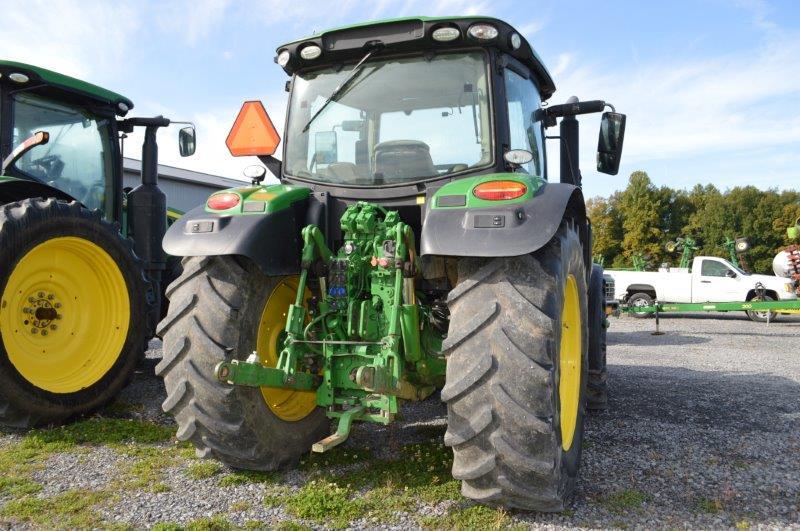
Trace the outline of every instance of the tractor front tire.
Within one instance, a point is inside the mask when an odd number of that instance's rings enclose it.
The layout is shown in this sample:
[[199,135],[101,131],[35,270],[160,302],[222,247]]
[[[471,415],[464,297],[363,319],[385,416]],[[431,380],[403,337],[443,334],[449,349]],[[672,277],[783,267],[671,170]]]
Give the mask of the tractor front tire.
[[102,219],[98,211],[91,212],[76,203],[50,199],[28,199],[0,206],[0,383],[0,424],[23,429],[62,422],[72,417],[97,409],[115,396],[127,382],[141,357],[152,331],[146,326],[148,311],[154,299],[151,286],[144,276],[141,261],[134,255],[130,240],[123,238],[116,226]]
[[291,466],[318,441],[329,435],[330,424],[323,409],[316,406],[316,394],[230,385],[215,378],[214,369],[219,362],[235,359],[244,360],[255,350],[275,363],[289,305],[294,299],[297,285],[295,277],[266,277],[252,262],[232,256],[211,256],[184,258],[182,275],[167,288],[169,312],[157,329],[163,340],[163,358],[156,368],[156,374],[163,377],[168,394],[162,409],[174,416],[178,426],[177,439],[192,442],[199,457],[213,457],[235,468],[266,471]]
[[485,504],[548,512],[564,510],[572,497],[578,473],[582,445],[587,373],[587,288],[582,246],[573,224],[565,221],[549,245],[529,256],[486,259],[460,259],[458,283],[447,298],[451,313],[450,329],[443,348],[448,359],[446,381],[440,397],[447,403],[448,419],[445,444],[454,450],[453,477],[462,481],[462,495]]

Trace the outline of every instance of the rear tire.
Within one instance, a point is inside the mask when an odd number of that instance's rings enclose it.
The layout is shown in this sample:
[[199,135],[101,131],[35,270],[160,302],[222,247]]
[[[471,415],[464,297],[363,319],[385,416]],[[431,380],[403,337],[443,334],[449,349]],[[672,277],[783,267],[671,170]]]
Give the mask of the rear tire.
[[[747,316],[751,321],[764,323],[768,322],[774,322],[777,318],[779,314],[773,311],[746,311]],[[768,302],[776,300],[768,295],[764,295],[763,299],[756,297],[752,298],[747,302],[757,302],[759,301]]]
[[214,368],[219,362],[234,359],[245,360],[256,348],[260,319],[268,299],[285,279],[278,277],[266,277],[253,263],[230,256],[185,258],[181,276],[166,289],[170,303],[168,316],[160,323],[158,332],[163,339],[164,358],[156,367],[156,374],[163,377],[168,395],[163,404],[164,411],[173,415],[178,425],[177,439],[194,443],[198,457],[213,457],[233,467],[262,471],[279,469],[293,464],[310,449],[312,444],[329,435],[329,422],[323,409],[318,407],[299,420],[287,421],[278,417],[268,405],[259,388],[231,385],[218,381],[214,375]]
[[[443,347],[448,358],[446,384],[440,395],[448,407],[448,426],[444,441],[454,452],[453,477],[462,480],[462,495],[483,503],[538,511],[561,511],[569,503],[575,486],[581,454],[587,374],[587,321],[586,274],[580,240],[572,225],[564,223],[548,246],[531,255],[508,258],[459,260],[459,282],[448,298],[451,314],[450,329]],[[564,394],[575,393],[571,402],[562,398],[562,363],[569,363],[569,359],[578,360],[579,367],[564,365]],[[575,348],[562,352],[562,334],[574,340]],[[574,320],[576,326],[565,334],[563,325]],[[565,311],[565,293],[570,293],[569,313]],[[562,416],[565,428],[570,445],[562,432]]]
[[588,363],[587,408],[591,410],[604,410],[608,408],[607,368],[606,362],[607,352],[607,335],[605,305],[605,284],[603,278],[603,266],[593,264],[589,285],[588,306],[589,321],[588,342]]
[[[655,300],[649,294],[642,292],[637,292],[628,297],[626,304],[633,307],[640,306],[652,306]],[[631,312],[631,315],[636,318],[643,319],[654,317],[654,313],[641,313]]]
[[141,263],[133,252],[131,242],[121,236],[117,227],[103,219],[98,211],[90,212],[76,203],[50,199],[27,199],[0,207],[0,379],[0,424],[23,429],[60,422],[97,409],[115,396],[130,378],[152,333],[146,326],[149,305],[153,298],[150,284],[144,276]]

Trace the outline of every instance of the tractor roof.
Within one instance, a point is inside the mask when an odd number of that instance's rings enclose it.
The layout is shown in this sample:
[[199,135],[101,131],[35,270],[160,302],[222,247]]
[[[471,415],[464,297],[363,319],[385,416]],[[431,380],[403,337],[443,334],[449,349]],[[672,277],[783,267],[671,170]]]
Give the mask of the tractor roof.
[[124,116],[133,106],[131,100],[117,93],[78,79],[36,66],[12,61],[0,60],[0,77],[7,78],[10,74],[17,73],[25,74],[29,79],[24,85],[32,85],[42,83],[95,100],[101,103],[113,106],[117,115]]
[[[469,16],[465,17],[410,17],[373,21],[326,30],[313,36],[286,43],[277,49],[278,54],[284,51],[289,52],[289,60],[283,68],[290,75],[299,70],[320,65],[359,59],[364,54],[364,50],[379,43],[389,51],[402,52],[455,49],[465,47],[493,47],[501,49],[527,66],[535,76],[543,99],[549,98],[555,90],[553,79],[536,52],[522,35],[511,26],[503,21],[492,17]],[[498,30],[497,37],[483,41],[471,37],[468,33],[469,27],[480,23],[488,23]],[[432,38],[433,31],[443,27],[457,28],[460,32],[455,39],[445,42],[438,42]],[[301,58],[300,51],[312,43],[322,48],[322,53],[318,58],[307,60]],[[519,45],[515,48],[512,44],[512,35],[519,36]]]

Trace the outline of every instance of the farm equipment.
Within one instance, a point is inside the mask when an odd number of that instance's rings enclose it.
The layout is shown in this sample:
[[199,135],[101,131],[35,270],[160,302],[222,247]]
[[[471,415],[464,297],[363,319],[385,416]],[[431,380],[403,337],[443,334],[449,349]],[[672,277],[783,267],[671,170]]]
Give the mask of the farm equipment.
[[[603,112],[609,104],[572,98],[565,104],[542,106],[555,90],[553,79],[526,40],[505,21],[481,17],[395,19],[332,30],[278,47],[276,61],[292,78],[282,162],[273,156],[281,139],[260,102],[245,102],[226,142],[233,156],[256,155],[280,180],[280,184],[263,185],[264,167],[248,169],[253,185],[216,193],[168,229],[164,250],[184,258],[184,274],[167,288],[171,309],[158,328],[164,342],[164,357],[155,370],[165,379],[167,398],[162,407],[177,418],[179,439],[193,442],[199,456],[215,457],[237,468],[268,470],[291,465],[309,450],[324,452],[345,441],[355,421],[391,424],[403,400],[422,400],[440,388],[449,413],[444,443],[454,450],[453,476],[462,481],[462,494],[479,502],[546,511],[562,510],[573,491],[579,467],[585,408],[606,406],[603,269],[591,264],[591,231],[581,190],[577,115]],[[597,170],[611,175],[618,172],[625,124],[623,114],[608,111],[602,115]],[[560,120],[561,182],[546,180],[544,131]]]
[[[0,410],[0,424],[23,428],[54,423],[96,409],[114,396],[128,380],[141,356],[160,316],[161,286],[167,260],[159,243],[166,229],[166,201],[157,184],[156,130],[172,123],[167,118],[123,118],[134,105],[120,94],[48,70],[16,62],[0,61],[0,157],[3,161],[0,176]],[[120,136],[136,127],[145,128],[141,185],[127,194],[123,194]],[[194,129],[188,126],[180,131],[181,154],[188,155],[194,151]]]
[[679,237],[674,241],[668,242],[665,246],[666,251],[670,253],[681,252],[681,259],[679,264],[679,268],[689,268],[693,259],[695,251],[700,250],[696,245],[696,241],[692,238],[688,236],[684,238]]
[[[776,255],[773,260],[773,271],[776,276],[791,279],[794,283],[796,293],[800,298],[800,244],[795,243],[785,248]],[[787,228],[787,235],[788,239],[800,242],[800,218],[798,218],[793,226]]]

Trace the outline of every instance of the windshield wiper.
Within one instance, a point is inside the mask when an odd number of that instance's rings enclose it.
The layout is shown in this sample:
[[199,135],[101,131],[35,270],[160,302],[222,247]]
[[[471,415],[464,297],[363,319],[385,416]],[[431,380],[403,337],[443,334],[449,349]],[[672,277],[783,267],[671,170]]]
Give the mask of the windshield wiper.
[[314,121],[325,109],[331,102],[335,101],[344,94],[349,86],[362,70],[362,65],[373,53],[377,51],[377,47],[366,53],[350,72],[348,76],[330,95],[321,106],[308,121],[302,130],[302,132],[307,132],[310,126]]

